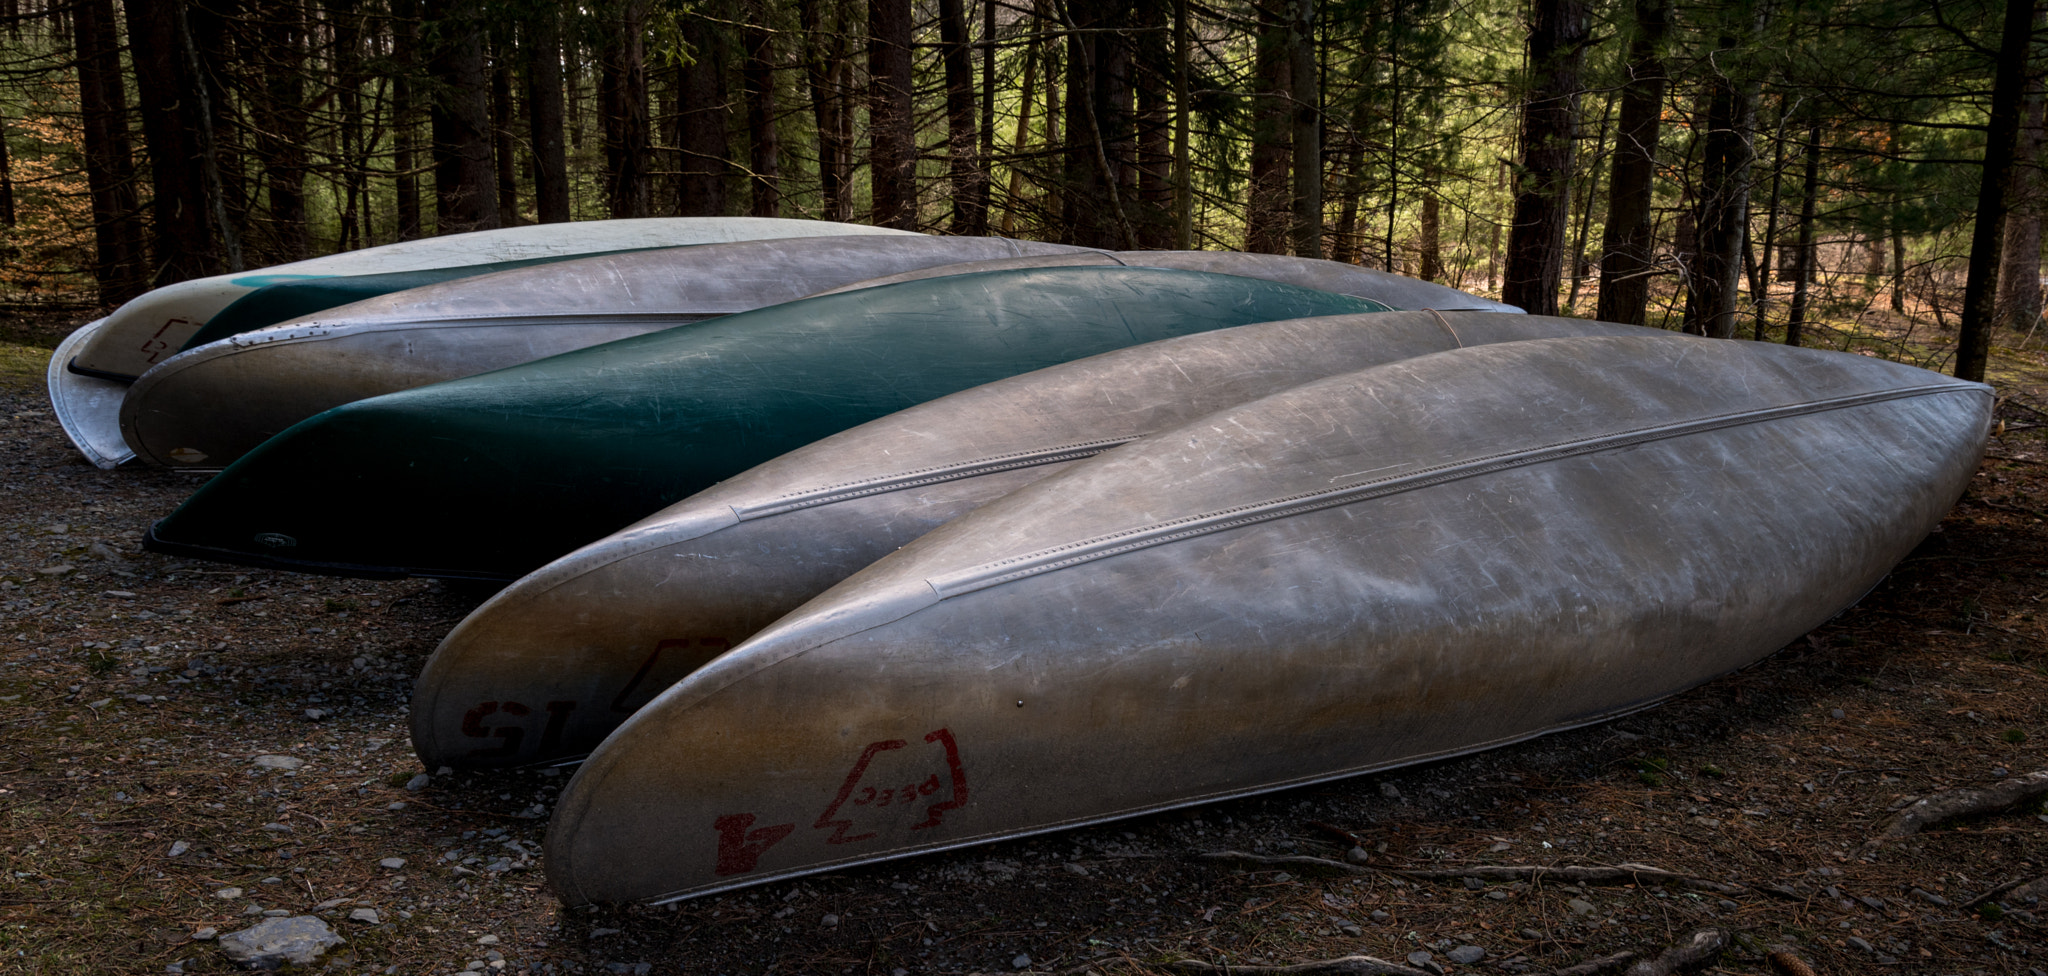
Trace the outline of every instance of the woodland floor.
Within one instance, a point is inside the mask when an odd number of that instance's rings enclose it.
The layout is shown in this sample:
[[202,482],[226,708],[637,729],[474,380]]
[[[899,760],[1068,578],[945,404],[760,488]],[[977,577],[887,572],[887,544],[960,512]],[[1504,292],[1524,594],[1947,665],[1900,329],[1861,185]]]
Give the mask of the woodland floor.
[[[2048,769],[2048,355],[2000,353],[2001,428],[1977,482],[1939,530],[1859,605],[1761,663],[1620,721],[1390,774],[800,880],[659,909],[565,910],[549,895],[537,846],[564,776],[529,773],[436,777],[419,791],[404,724],[411,677],[442,635],[486,594],[424,581],[364,582],[182,561],[139,551],[140,532],[196,486],[193,477],[143,468],[99,471],[78,458],[53,421],[42,389],[41,362],[75,318],[0,319],[0,973],[224,972],[234,968],[199,930],[237,931],[267,910],[324,916],[348,941],[323,962],[338,971],[436,974],[478,968],[555,973],[1165,973],[1182,958],[1243,967],[1365,954],[1445,972],[1549,972],[1629,949],[1655,954],[1707,925],[1732,930],[1736,944],[1705,972],[1773,973],[1766,952],[1787,948],[1818,972],[2023,973],[2048,971],[2048,819],[2038,805],[1946,824],[1900,842],[1865,847],[1912,798]],[[1738,888],[1405,879],[1391,869],[1640,863]],[[1342,860],[1356,839],[1376,871],[1326,876],[1299,865],[1247,871],[1199,857],[1218,850]],[[1931,362],[1949,338],[1926,326],[1822,339]],[[255,765],[258,755],[303,759],[296,771]],[[1473,964],[1449,961],[1467,945],[1485,951]]]

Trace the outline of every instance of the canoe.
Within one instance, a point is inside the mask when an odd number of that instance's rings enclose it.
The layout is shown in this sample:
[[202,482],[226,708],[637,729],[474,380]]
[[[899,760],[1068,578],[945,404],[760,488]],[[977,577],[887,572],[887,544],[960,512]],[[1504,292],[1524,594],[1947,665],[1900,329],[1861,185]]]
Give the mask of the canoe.
[[777,879],[1325,781],[1492,747],[1630,712],[1760,659],[1857,600],[1928,533],[1962,493],[1984,449],[1990,389],[1865,356],[1671,335],[1546,339],[1450,351],[1305,384],[1107,452],[972,511],[883,558],[664,691],[622,725],[584,763],[556,807],[545,848],[551,884],[567,903],[678,899]]
[[812,443],[717,484],[525,576],[483,604],[448,635],[425,664],[411,699],[412,743],[426,767],[477,768],[563,761],[585,754],[632,712],[694,669],[845,578],[939,525],[1094,454],[1209,413],[1327,376],[1465,346],[1562,336],[1639,334],[1653,331],[1586,320],[1468,312],[1386,312],[1261,323],[1154,342],[1024,374],[930,401]]
[[144,538],[157,551],[319,572],[510,580],[754,465],[831,434],[931,399],[1020,373],[1144,342],[1260,321],[1382,310],[1369,301],[1241,277],[1150,269],[1064,268],[954,276],[778,305],[600,345],[485,374],[346,404],[303,422],[252,451],[200,489]]
[[173,357],[146,373],[129,391],[119,412],[124,440],[144,462],[215,471],[293,424],[344,403],[492,370],[626,337],[801,298],[825,287],[892,272],[979,257],[1066,252],[1070,247],[1004,239],[909,235],[780,239],[616,253],[517,269],[384,295],[224,339]]
[[178,349],[217,313],[266,284],[330,276],[391,273],[627,249],[798,236],[901,234],[905,232],[853,224],[773,218],[650,218],[549,224],[473,232],[389,244],[249,271],[186,281],[155,289],[75,331],[60,347],[47,373],[54,414],[78,449],[99,467],[110,468],[133,456],[120,438],[116,415],[123,386]]
[[1165,268],[1245,275],[1374,300],[1398,309],[1460,310],[1523,313],[1523,309],[1424,280],[1335,261],[1279,255],[1216,251],[1144,251],[1090,252],[1001,259],[909,271],[844,286],[832,291],[841,291],[951,274],[1030,267],[1104,265]]

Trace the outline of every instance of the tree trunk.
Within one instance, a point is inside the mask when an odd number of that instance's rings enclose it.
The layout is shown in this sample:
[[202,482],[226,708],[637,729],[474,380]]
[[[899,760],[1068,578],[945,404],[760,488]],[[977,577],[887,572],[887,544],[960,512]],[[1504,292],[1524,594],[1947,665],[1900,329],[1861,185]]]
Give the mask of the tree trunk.
[[535,201],[538,220],[542,223],[566,222],[571,219],[570,199],[564,140],[564,101],[560,13],[554,5],[536,4],[526,24],[525,48],[526,72],[526,97],[534,173]]
[[[1039,64],[1043,57],[1043,51],[1032,49],[1025,53],[1025,66],[1020,88],[1020,108],[1011,149],[1013,156],[1022,154],[1029,138]],[[1001,233],[1006,237],[1014,232],[1016,218],[1022,198],[1022,183],[1025,167],[1012,165],[1001,226]],[[1034,14],[1033,26],[1041,26],[1045,21]]]
[[646,10],[644,0],[622,0],[615,20],[608,24],[601,68],[601,113],[605,130],[604,146],[607,165],[605,183],[608,206],[613,218],[634,218],[651,216],[651,185],[647,168],[650,146],[645,48]]
[[726,180],[729,152],[724,30],[713,18],[723,16],[723,5],[707,5],[683,17],[682,32],[691,52],[690,60],[678,68],[677,82],[681,112],[677,120],[677,142],[681,157],[676,213],[686,216],[718,216],[726,213]]
[[963,0],[939,0],[942,59],[946,88],[946,108],[948,139],[948,166],[953,208],[950,229],[955,234],[978,235],[986,232],[987,183],[978,156],[978,135],[971,60]]
[[491,101],[495,181],[498,207],[502,226],[518,226],[519,215],[515,158],[514,107],[511,80],[511,44],[509,40],[499,43],[491,65]]
[[200,132],[211,124],[204,115],[199,82],[185,55],[184,3],[169,1],[136,5],[128,11],[128,32],[143,130],[151,165],[154,287],[225,271],[204,175],[207,165]]
[[742,32],[746,53],[742,74],[750,139],[750,214],[759,217],[778,217],[781,213],[780,147],[777,129],[777,112],[775,102],[775,65],[774,34],[766,23],[770,11],[764,3],[752,7]]
[[1263,0],[1257,5],[1258,27],[1254,53],[1254,81],[1257,87],[1252,94],[1252,137],[1244,250],[1257,253],[1285,253],[1290,216],[1290,163],[1293,157],[1293,115],[1289,101],[1292,77],[1289,6],[1295,0]]
[[2013,197],[2004,237],[1996,306],[1997,324],[2023,332],[2031,328],[2041,315],[2043,302],[2040,278],[2043,207],[2042,153],[2044,112],[2043,88],[2038,78],[2030,78],[2025,102],[2024,123],[2016,145],[2012,179]]
[[1132,135],[1128,50],[1123,39],[1128,32],[1130,7],[1126,0],[1092,0],[1068,3],[1067,128],[1062,219],[1068,243],[1095,247],[1137,249],[1138,241],[1126,207],[1126,188],[1134,185],[1131,163]]
[[345,251],[365,246],[364,224],[369,206],[367,163],[364,147],[365,124],[361,90],[364,80],[362,65],[363,14],[354,0],[328,0],[326,4],[334,35],[333,69],[340,111],[335,137],[344,190],[337,247]]
[[[0,227],[15,227],[17,222],[16,203],[11,168],[11,157],[4,137],[0,137]],[[0,117],[0,133],[4,133],[6,124],[4,117]],[[138,256],[141,243],[139,237],[136,242]]]
[[1972,243],[1954,376],[1982,383],[1989,357],[1991,335],[1995,324],[1995,288],[1999,279],[2006,224],[2013,193],[2014,156],[2023,122],[2022,110],[2035,8],[2034,0],[2007,0],[2001,48],[1997,63]]
[[228,272],[244,271],[243,237],[248,214],[243,165],[246,154],[240,150],[238,136],[241,126],[232,107],[227,83],[232,66],[244,63],[233,48],[228,26],[242,17],[239,0],[212,0],[205,4],[185,4],[179,22],[179,40],[188,73],[197,81],[201,174],[209,213],[220,241],[220,251]]
[[392,88],[393,160],[397,218],[394,239],[400,241],[418,239],[423,233],[417,166],[418,134],[412,81],[419,68],[417,0],[390,0],[394,59],[397,69]]
[[[1710,80],[1711,98],[1697,224],[1701,244],[1686,306],[1685,331],[1717,338],[1733,338],[1741,267],[1741,250],[1748,221],[1756,105],[1755,83],[1739,60],[1740,37],[1722,36],[1717,61],[1723,65]],[[1762,31],[1760,13],[1750,36]]]
[[818,170],[824,214],[829,219],[846,220],[850,214],[845,183],[845,162],[851,150],[840,139],[840,115],[846,111],[844,90],[839,85],[840,66],[845,56],[843,41],[845,7],[835,3],[829,8],[840,20],[828,30],[816,0],[800,0],[799,18],[806,28],[806,69],[818,146]]
[[1599,194],[1600,178],[1599,157],[1606,149],[1606,142],[1617,93],[1610,91],[1602,109],[1599,127],[1593,143],[1594,157],[1588,164],[1585,188],[1579,210],[1579,222],[1573,239],[1571,280],[1565,305],[1568,314],[1576,314],[1577,302],[1585,281],[1591,270],[1586,257],[1586,248],[1590,231],[1590,224]]
[[[132,151],[126,119],[126,104],[112,0],[81,0],[72,9],[87,178],[96,245],[95,275],[101,303],[121,303],[143,291],[147,274],[143,256]],[[7,173],[4,145],[0,145],[0,222],[12,227],[14,221],[11,179]]]
[[1670,25],[1671,0],[1635,0],[1636,30],[1630,45],[1627,67],[1628,79],[1622,88],[1618,138],[1610,172],[1607,216],[1604,229],[1596,318],[1604,321],[1644,325],[1654,246],[1651,221],[1656,158],[1666,74],[1661,50]]
[[1174,147],[1175,229],[1174,248],[1185,250],[1193,247],[1193,195],[1190,138],[1190,103],[1189,68],[1191,37],[1188,5],[1190,0],[1174,0],[1174,114],[1175,118]]
[[495,186],[481,7],[477,0],[458,0],[445,6],[434,27],[438,38],[427,67],[434,82],[431,113],[436,201],[437,235],[500,227]]
[[1532,78],[1521,127],[1522,161],[1515,178],[1515,199],[1502,296],[1504,302],[1522,307],[1531,314],[1554,315],[1557,311],[1565,228],[1568,222],[1570,181],[1573,173],[1574,139],[1583,51],[1588,34],[1588,19],[1583,0],[1535,0],[1526,49]]
[[1437,281],[1442,277],[1439,200],[1434,190],[1425,191],[1422,201],[1420,227],[1419,277],[1427,281]]
[[1289,0],[1288,36],[1292,131],[1293,210],[1291,232],[1294,253],[1299,257],[1319,258],[1323,257],[1323,182],[1321,140],[1320,86],[1315,51],[1315,0]]
[[1794,289],[1789,311],[1785,344],[1795,346],[1802,345],[1813,266],[1815,262],[1814,243],[1817,204],[1820,127],[1816,124],[1810,127],[1804,153],[1804,172],[1802,186],[1801,214],[1797,238],[1798,263],[1794,281]]
[[869,45],[871,169],[873,223],[887,227],[915,230],[918,220],[912,92],[914,88],[912,46],[913,19],[910,0],[869,0]]
[[268,198],[269,246],[266,264],[296,261],[310,256],[305,195],[307,115],[304,96],[305,30],[299,6],[284,4],[256,12],[258,33],[266,55],[263,62],[263,102],[257,106],[256,150],[264,166],[264,181]]

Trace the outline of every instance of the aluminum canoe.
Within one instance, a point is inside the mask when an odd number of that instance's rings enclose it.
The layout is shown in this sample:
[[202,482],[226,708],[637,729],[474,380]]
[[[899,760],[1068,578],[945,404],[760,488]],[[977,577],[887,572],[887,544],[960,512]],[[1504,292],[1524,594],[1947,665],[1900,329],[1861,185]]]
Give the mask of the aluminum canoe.
[[1310,383],[1124,446],[1018,490],[909,543],[683,679],[629,719],[584,762],[555,809],[546,849],[551,884],[567,903],[662,900],[1307,784],[1496,746],[1626,713],[1758,660],[1857,600],[1930,531],[1963,491],[1982,454],[1992,399],[1989,388],[1866,357],[1735,341],[1662,336],[1547,339],[1455,350]]
[[851,224],[790,219],[749,218],[654,218],[574,222],[472,232],[378,246],[266,268],[187,281],[152,290],[78,330],[64,344],[62,359],[50,374],[53,411],[77,448],[99,467],[110,468],[133,456],[118,435],[114,414],[121,397],[120,387],[171,355],[216,314],[252,292],[270,284],[325,277],[414,271],[628,249],[798,236],[901,234],[908,232]]
[[138,379],[123,401],[120,416],[123,439],[145,462],[174,467],[217,470],[293,424],[343,403],[492,370],[626,337],[802,298],[828,285],[965,258],[1067,252],[1075,248],[1007,239],[904,235],[778,239],[609,254],[511,270],[388,294],[216,341],[167,360]]
[[860,569],[945,522],[1087,457],[1209,413],[1327,376],[1455,348],[1559,336],[1659,334],[1651,330],[1586,320],[1468,312],[1389,312],[1260,323],[1154,342],[1043,369],[940,398],[819,440],[717,484],[525,576],[487,601],[452,631],[426,663],[411,698],[412,743],[426,767],[476,768],[562,761],[585,754],[633,711],[699,666]]
[[1219,251],[1136,251],[1101,251],[1000,259],[902,272],[832,289],[841,291],[951,274],[1030,267],[1100,265],[1164,268],[1244,275],[1369,299],[1400,309],[1424,309],[1523,313],[1524,309],[1424,280],[1335,261],[1280,255]]
[[1144,342],[1260,321],[1385,310],[1373,302],[1248,278],[1156,269],[1062,268],[955,276],[794,302],[617,341],[484,374],[350,403],[314,417],[271,439],[206,484],[144,538],[157,551],[314,571],[510,580],[734,474],[812,441],[927,400],[1027,371]]

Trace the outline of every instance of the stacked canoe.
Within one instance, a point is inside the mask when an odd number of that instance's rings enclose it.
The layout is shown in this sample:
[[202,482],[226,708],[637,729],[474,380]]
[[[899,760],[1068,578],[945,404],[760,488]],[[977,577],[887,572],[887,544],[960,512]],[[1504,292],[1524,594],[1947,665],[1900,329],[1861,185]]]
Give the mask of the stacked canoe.
[[[1985,446],[1989,389],[1873,358],[1530,315],[1443,287],[1346,265],[1265,255],[1111,252],[988,239],[790,235],[759,240],[677,247],[618,239],[581,257],[465,272],[412,267],[268,286],[195,326],[123,392],[119,429],[145,462],[223,470],[147,535],[158,550],[292,570],[509,582],[446,637],[421,674],[412,704],[413,745],[426,765],[477,769],[581,761],[549,827],[548,873],[565,901],[663,900],[1343,777],[1498,745],[1627,713],[1757,660],[1854,602],[1930,531],[1963,490]],[[470,267],[543,255],[492,254]]]

